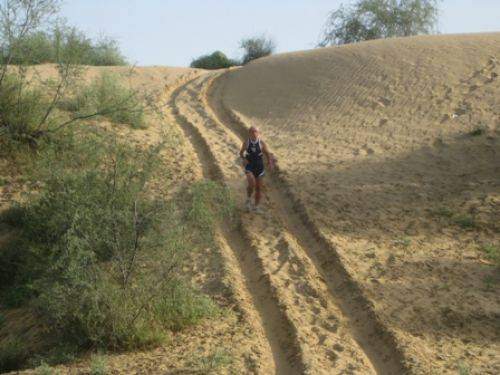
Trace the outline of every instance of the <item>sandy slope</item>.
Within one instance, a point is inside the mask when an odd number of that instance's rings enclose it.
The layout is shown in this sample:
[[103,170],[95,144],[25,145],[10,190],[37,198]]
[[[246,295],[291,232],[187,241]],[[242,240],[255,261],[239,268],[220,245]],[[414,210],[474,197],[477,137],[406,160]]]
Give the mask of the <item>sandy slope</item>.
[[[234,314],[176,336],[173,345],[150,352],[110,357],[110,364],[116,373],[182,373],[194,370],[187,359],[197,355],[205,358],[218,347],[229,352],[234,360],[227,372],[271,374],[351,374],[456,373],[459,369],[494,375],[499,372],[500,325],[499,274],[478,249],[483,243],[499,243],[500,201],[500,160],[499,156],[500,98],[500,34],[426,37],[380,41],[280,55],[258,60],[241,69],[203,74],[189,69],[139,68],[129,81],[136,87],[155,90],[166,115],[147,130],[116,130],[134,142],[157,142],[163,133],[179,140],[165,155],[166,168],[173,170],[179,184],[204,177],[224,182],[238,200],[243,200],[244,180],[235,156],[249,124],[260,125],[269,144],[279,159],[280,171],[268,175],[264,216],[240,213],[235,223],[224,221],[217,232],[218,245],[193,263],[198,284],[207,289],[223,304],[234,306]],[[64,369],[81,372],[87,363]],[[119,71],[127,77],[125,68],[101,68]],[[462,228],[468,221],[473,220],[474,226]],[[482,128],[476,137],[468,133]],[[87,78],[98,71],[90,69]]]
[[[266,358],[266,349],[252,322],[253,306],[238,302],[245,297],[239,286],[239,274],[232,263],[231,254],[227,257],[222,239],[219,245],[208,248],[202,254],[193,254],[189,269],[184,270],[191,278],[195,285],[213,298],[225,310],[221,316],[203,322],[199,325],[174,334],[164,346],[143,352],[109,354],[106,358],[108,373],[119,374],[202,373],[206,371],[216,371],[220,373],[240,373],[265,372],[261,358]],[[131,86],[157,96],[158,107],[163,108],[161,116],[148,116],[148,128],[135,130],[125,125],[112,125],[100,120],[100,124],[108,127],[134,145],[155,144],[167,136],[171,146],[164,153],[164,168],[171,172],[169,189],[182,189],[192,182],[202,178],[202,172],[193,149],[187,139],[183,138],[172,114],[171,95],[178,87],[204,72],[194,69],[159,67],[135,68],[132,73],[126,67],[89,67],[82,78],[87,81],[103,71],[110,71],[121,75]],[[0,341],[12,334],[25,340],[35,347],[41,340],[40,329],[32,315],[24,311],[1,311],[6,320],[0,329]],[[5,181],[0,188],[0,211],[8,207],[12,200],[18,196],[21,186],[15,174],[9,173],[8,165],[3,163],[0,167],[0,177]],[[56,366],[55,370],[60,374],[89,374],[89,358],[85,357],[72,364]],[[55,66],[37,66],[37,72],[43,78],[56,76]],[[5,229],[0,226],[0,251]],[[39,373],[35,370],[28,370],[21,373]]]
[[[458,368],[468,368],[473,373],[498,373],[500,369],[500,300],[499,275],[479,250],[483,244],[500,244],[500,38],[498,34],[420,37],[379,41],[279,55],[259,60],[218,78],[213,96],[222,95],[222,105],[236,116],[219,116],[235,133],[241,135],[241,125],[260,124],[266,138],[280,161],[282,184],[271,181],[271,186],[284,191],[288,185],[291,194],[279,195],[295,202],[295,209],[302,210],[307,223],[330,246],[317,248],[319,252],[338,254],[349,276],[356,281],[388,331],[394,335],[409,367],[416,373],[456,372]],[[225,140],[221,135],[208,136],[209,127],[203,131],[214,149]],[[313,269],[330,276],[329,264],[321,264]],[[478,128],[482,131],[476,137],[470,133]],[[357,342],[364,342],[362,329]],[[236,152],[235,147],[220,160]],[[269,204],[272,215],[277,210]]]

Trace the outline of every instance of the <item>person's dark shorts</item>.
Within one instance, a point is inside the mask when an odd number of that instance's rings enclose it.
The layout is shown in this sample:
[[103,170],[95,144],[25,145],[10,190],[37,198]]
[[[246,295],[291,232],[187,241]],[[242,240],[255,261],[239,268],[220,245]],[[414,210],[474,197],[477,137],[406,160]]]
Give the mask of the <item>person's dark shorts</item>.
[[249,173],[249,172],[253,174],[255,178],[263,177],[265,174],[264,165],[262,164],[254,164],[250,163],[245,166],[245,173]]

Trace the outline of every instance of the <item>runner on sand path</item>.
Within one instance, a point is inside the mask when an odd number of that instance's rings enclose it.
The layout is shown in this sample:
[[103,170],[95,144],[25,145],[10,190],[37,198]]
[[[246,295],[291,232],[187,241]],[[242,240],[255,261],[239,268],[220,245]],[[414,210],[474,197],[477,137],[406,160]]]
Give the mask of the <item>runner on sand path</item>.
[[[265,173],[263,155],[265,155],[269,169],[272,170],[274,166],[275,160],[274,156],[270,153],[265,142],[259,137],[260,133],[257,127],[252,126],[249,130],[249,138],[243,142],[240,152],[240,156],[243,160],[244,169],[248,184],[247,189],[247,194],[246,207],[249,212],[253,209],[257,212],[261,212],[259,205],[261,198],[263,183],[263,178]],[[255,205],[252,207],[251,197],[255,190]]]

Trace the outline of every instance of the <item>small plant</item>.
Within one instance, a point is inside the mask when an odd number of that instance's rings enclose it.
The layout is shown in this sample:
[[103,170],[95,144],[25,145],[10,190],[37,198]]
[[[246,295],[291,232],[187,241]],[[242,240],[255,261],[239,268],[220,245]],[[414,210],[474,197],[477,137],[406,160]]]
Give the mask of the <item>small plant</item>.
[[478,127],[468,133],[468,135],[474,137],[483,135],[485,133],[485,129],[482,127]]
[[469,375],[470,373],[470,367],[466,364],[462,362],[461,362],[459,363],[458,364],[458,369],[459,375]]
[[447,218],[449,218],[453,217],[453,213],[449,208],[445,207],[438,207],[434,212],[435,215]]
[[483,280],[485,287],[487,291],[492,291],[493,289],[493,285],[495,281],[492,275],[486,275]]
[[155,306],[155,314],[163,326],[173,331],[178,331],[187,326],[193,325],[199,322],[202,318],[209,317],[213,317],[217,315],[220,310],[212,300],[188,287],[183,282],[174,282],[171,286],[167,294],[159,298]]
[[404,238],[400,238],[393,241],[393,243],[399,246],[406,248],[411,245],[411,239],[407,237],[402,237]]
[[105,375],[107,372],[107,360],[105,356],[101,354],[95,354],[91,356],[90,370],[90,374],[93,375]]
[[454,222],[462,228],[465,229],[471,229],[476,227],[476,225],[475,221],[473,217],[469,215],[460,215],[456,217],[455,216]]
[[395,263],[396,262],[396,258],[394,254],[390,254],[388,258],[387,259],[387,264],[391,264],[391,265]]
[[439,290],[440,289],[448,292],[451,289],[449,284],[445,282],[440,286]]
[[500,267],[500,246],[492,244],[485,244],[480,248],[484,253],[488,259],[492,261],[498,267]]
[[35,374],[38,375],[54,375],[55,373],[53,369],[45,362],[41,361],[43,362],[35,369]]
[[199,369],[198,371],[205,374],[210,374],[218,372],[223,368],[231,364],[232,363],[232,359],[229,353],[222,349],[216,349],[213,353],[206,357],[202,357],[197,360],[190,365]]

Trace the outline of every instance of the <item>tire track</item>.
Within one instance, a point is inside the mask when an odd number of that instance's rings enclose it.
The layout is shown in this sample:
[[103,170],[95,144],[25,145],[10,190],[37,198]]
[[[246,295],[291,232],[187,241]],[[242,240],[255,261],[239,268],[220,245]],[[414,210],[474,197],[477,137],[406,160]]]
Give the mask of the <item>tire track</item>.
[[[226,250],[230,248],[238,264],[238,269],[243,276],[243,284],[250,299],[257,312],[253,317],[258,321],[253,322],[264,335],[272,354],[272,365],[263,369],[264,373],[273,372],[277,374],[297,374],[304,373],[304,364],[302,360],[302,354],[297,343],[295,328],[289,318],[276,302],[276,290],[270,282],[270,275],[265,272],[262,262],[252,242],[239,227],[234,229],[230,222],[224,222],[220,227],[223,243]],[[223,182],[223,174],[208,144],[198,129],[183,113],[177,102],[180,95],[191,84],[200,77],[196,77],[176,89],[172,94],[170,104],[174,116],[186,137],[192,145],[197,155],[202,168],[204,177]]]
[[[251,242],[259,263],[259,267],[269,280],[273,293],[281,312],[294,336],[295,349],[301,356],[304,372],[310,374],[331,374],[333,370],[338,373],[375,373],[375,369],[357,343],[353,340],[349,331],[344,328],[346,320],[327,290],[324,280],[295,236],[289,232],[280,218],[276,215],[264,218],[253,215],[242,215],[241,235]],[[234,163],[233,158],[238,152],[240,146],[238,137],[216,121],[205,103],[203,95],[208,86],[209,75],[196,80],[186,86],[178,101],[191,124],[210,145],[210,149],[205,151],[211,154],[227,186],[237,195],[243,191],[241,166]]]
[[[375,312],[370,302],[365,296],[359,286],[352,278],[344,267],[333,245],[318,231],[301,202],[294,200],[291,188],[280,171],[268,178],[268,184],[271,188],[269,194],[276,205],[276,212],[287,228],[297,239],[326,283],[332,297],[348,320],[352,336],[370,360],[377,373],[382,374],[403,374],[409,372],[401,349],[398,345],[392,332],[388,331]],[[247,135],[247,126],[228,109],[222,104],[220,92],[222,88],[221,83],[226,77],[220,75],[207,85],[203,101],[207,109],[216,120],[241,139]]]

